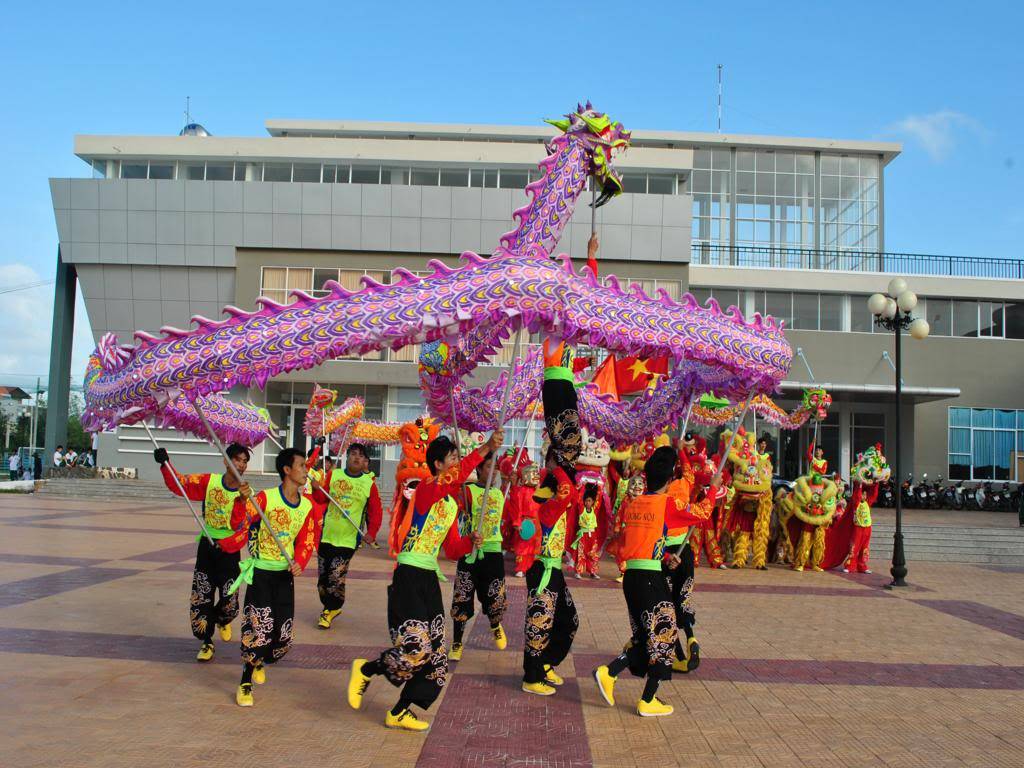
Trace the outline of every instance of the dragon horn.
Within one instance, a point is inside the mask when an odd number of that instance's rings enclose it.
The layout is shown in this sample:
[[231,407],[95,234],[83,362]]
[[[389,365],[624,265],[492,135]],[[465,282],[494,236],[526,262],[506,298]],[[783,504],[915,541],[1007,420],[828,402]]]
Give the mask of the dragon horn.
[[545,122],[555,127],[564,132],[567,132],[570,126],[570,121],[567,119],[544,119],[544,123]]

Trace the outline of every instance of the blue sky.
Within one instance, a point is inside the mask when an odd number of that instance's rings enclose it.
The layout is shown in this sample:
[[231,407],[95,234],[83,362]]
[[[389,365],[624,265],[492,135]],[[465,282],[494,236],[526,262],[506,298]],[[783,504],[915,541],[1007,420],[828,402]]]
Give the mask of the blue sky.
[[[715,130],[715,65],[725,64],[724,132],[903,141],[905,152],[888,167],[886,179],[886,250],[1020,258],[1024,210],[1020,31],[1024,15],[1018,3],[979,2],[957,5],[919,2],[836,4],[819,2],[781,3],[517,3],[209,3],[201,5],[79,3],[13,4],[5,11],[6,41],[0,53],[5,77],[0,138],[4,158],[0,202],[0,289],[53,277],[56,235],[47,182],[49,176],[87,176],[88,168],[71,153],[75,133],[172,134],[180,130],[186,94],[191,97],[193,116],[218,135],[263,135],[266,118],[332,118],[534,124],[587,98],[631,128]],[[4,294],[8,331],[0,336],[0,380],[23,383],[11,375],[47,372],[52,287]],[[75,370],[90,342],[84,311],[79,311]]]

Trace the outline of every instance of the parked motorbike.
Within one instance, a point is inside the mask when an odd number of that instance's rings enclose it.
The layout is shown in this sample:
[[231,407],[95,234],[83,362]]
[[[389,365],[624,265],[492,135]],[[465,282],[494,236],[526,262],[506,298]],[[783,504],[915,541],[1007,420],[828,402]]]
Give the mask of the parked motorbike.
[[903,508],[913,508],[916,504],[916,499],[913,490],[913,474],[909,472],[906,479],[902,482],[900,490],[901,496],[901,503]]
[[880,488],[878,500],[879,505],[886,508],[891,508],[895,507],[895,493],[892,481],[891,479],[883,483]]
[[931,504],[930,495],[930,487],[928,483],[928,474],[924,473],[921,481],[915,486],[913,486],[913,493],[915,501],[915,507],[923,509],[930,508]]

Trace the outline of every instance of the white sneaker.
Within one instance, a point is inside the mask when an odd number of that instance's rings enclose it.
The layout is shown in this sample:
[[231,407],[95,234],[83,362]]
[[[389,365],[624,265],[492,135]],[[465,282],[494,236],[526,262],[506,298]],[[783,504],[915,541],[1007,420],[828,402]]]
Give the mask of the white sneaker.
[[524,577],[524,573],[522,571],[518,571],[513,575],[517,578],[522,578]]
[[873,572],[869,569],[865,569],[864,573],[869,574],[870,574]]
[[576,572],[575,577],[577,579],[583,579],[583,576],[578,572]]
[[844,567],[842,570],[843,573],[848,573],[850,572],[849,569],[848,569]]

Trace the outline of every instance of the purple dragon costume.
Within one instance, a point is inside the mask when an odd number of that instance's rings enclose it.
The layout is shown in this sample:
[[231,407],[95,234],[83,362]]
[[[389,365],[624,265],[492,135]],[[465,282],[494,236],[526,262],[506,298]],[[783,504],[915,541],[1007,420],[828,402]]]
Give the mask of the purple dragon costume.
[[[152,414],[169,400],[213,395],[238,384],[264,386],[270,378],[289,371],[310,369],[334,358],[422,343],[421,380],[430,413],[450,423],[450,394],[454,391],[460,427],[476,430],[492,428],[504,378],[476,391],[462,381],[518,330],[555,335],[572,344],[587,344],[620,355],[667,356],[674,368],[655,390],[631,402],[614,402],[586,386],[579,395],[581,417],[592,432],[614,443],[634,442],[678,420],[692,394],[710,391],[736,399],[751,392],[772,393],[789,369],[792,353],[779,323],[756,314],[749,323],[735,306],[726,313],[712,300],[703,308],[689,294],[679,303],[662,291],[652,298],[636,286],[624,291],[611,276],[602,285],[588,268],[577,274],[566,255],[554,260],[551,255],[590,176],[602,187],[601,203],[621,191],[621,179],[612,167],[613,154],[629,145],[629,131],[586,105],[555,125],[563,131],[550,142],[547,156],[539,165],[544,175],[525,189],[531,202],[513,213],[518,222],[489,258],[465,251],[462,265],[453,269],[435,260],[430,274],[420,277],[396,268],[392,284],[382,285],[364,276],[362,289],[352,293],[336,283],[327,283],[330,295],[318,299],[296,290],[294,303],[285,306],[261,297],[256,312],[229,306],[223,321],[194,316],[192,330],[164,327],[160,337],[137,331],[137,346],[121,346],[110,335],[102,339],[87,374],[85,395],[90,424],[111,428],[140,412]],[[541,391],[542,361],[536,353],[516,363],[508,418],[520,417]]]

